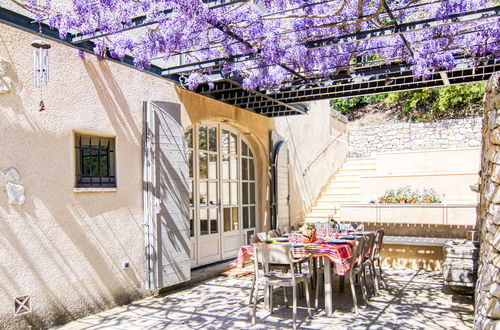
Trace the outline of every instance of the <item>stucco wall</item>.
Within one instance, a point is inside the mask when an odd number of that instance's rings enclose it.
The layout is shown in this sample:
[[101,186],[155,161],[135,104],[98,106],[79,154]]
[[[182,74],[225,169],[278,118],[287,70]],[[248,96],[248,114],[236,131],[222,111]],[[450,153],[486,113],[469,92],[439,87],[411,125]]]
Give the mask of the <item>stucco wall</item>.
[[[53,42],[50,61],[51,79],[49,87],[38,90],[32,86],[32,48],[30,44],[37,36],[0,24],[0,56],[7,64],[7,72],[2,78],[12,80],[12,91],[0,95],[0,171],[14,166],[20,174],[26,197],[25,205],[10,205],[2,186],[0,196],[0,327],[21,328],[29,325],[40,327],[62,322],[143,296],[147,293],[144,288],[144,260],[142,193],[142,141],[143,101],[182,102],[184,127],[203,120],[223,120],[249,134],[248,139],[257,153],[259,177],[259,220],[262,226],[268,222],[267,196],[268,192],[268,133],[272,126],[272,120],[174,87],[164,80],[111,61],[97,61],[92,55],[83,60],[77,57],[75,49]],[[104,193],[74,193],[74,131],[116,137],[117,191]],[[32,295],[33,313],[14,318],[14,296]],[[46,111],[38,112],[40,97],[45,101]],[[124,261],[130,262],[130,269],[121,269]]]
[[331,177],[343,164],[347,155],[348,148],[347,141],[347,123],[337,116],[332,116],[328,100],[310,103],[310,115],[276,118],[275,123],[276,131],[282,136],[288,140],[290,159],[290,173],[291,179],[290,194],[290,203],[291,223],[302,221],[307,211],[316,200],[322,189],[329,181]]
[[484,99],[484,109],[481,171],[480,192],[480,201],[477,211],[477,215],[480,233],[480,257],[475,296],[475,329],[498,329],[500,324],[500,195],[500,74],[495,72],[486,85],[486,93]]
[[481,132],[481,118],[466,118],[464,119],[456,119],[444,120],[439,122],[423,123],[399,123],[382,125],[350,127],[349,132],[349,153],[350,157],[367,157],[376,152],[383,152],[416,150],[476,147],[480,146]]

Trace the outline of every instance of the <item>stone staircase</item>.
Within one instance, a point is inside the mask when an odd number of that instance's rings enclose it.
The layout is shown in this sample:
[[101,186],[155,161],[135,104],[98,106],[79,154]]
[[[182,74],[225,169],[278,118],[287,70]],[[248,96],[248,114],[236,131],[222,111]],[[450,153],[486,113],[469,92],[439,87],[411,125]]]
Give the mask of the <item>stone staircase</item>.
[[317,201],[315,206],[312,207],[310,212],[306,216],[304,221],[308,222],[326,221],[331,217],[339,219],[340,204],[366,203],[368,201],[361,201],[361,176],[374,175],[376,172],[376,165],[375,158],[347,158],[344,164],[330,182],[324,189]]

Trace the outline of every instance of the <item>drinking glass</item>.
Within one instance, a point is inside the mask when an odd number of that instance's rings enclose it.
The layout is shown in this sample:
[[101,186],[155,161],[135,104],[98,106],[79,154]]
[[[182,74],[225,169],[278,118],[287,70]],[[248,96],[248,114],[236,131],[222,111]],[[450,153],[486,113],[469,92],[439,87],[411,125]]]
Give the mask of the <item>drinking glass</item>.
[[301,232],[299,231],[292,231],[291,233],[290,242],[295,243],[300,243],[301,237]]

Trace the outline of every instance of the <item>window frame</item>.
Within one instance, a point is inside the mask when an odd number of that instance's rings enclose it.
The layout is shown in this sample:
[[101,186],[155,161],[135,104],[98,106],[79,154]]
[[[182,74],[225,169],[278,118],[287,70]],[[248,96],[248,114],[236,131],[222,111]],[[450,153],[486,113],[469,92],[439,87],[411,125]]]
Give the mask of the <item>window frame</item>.
[[[117,187],[116,166],[116,138],[112,136],[97,135],[81,132],[74,132],[74,156],[75,164],[74,168],[75,174],[75,189],[114,189]],[[90,173],[84,173],[84,169],[85,165],[83,163],[85,158],[90,158],[92,162],[96,162],[98,166],[99,175],[86,175]],[[103,160],[106,166],[107,175],[102,175],[103,167]],[[103,152],[103,147],[105,147],[105,152]]]

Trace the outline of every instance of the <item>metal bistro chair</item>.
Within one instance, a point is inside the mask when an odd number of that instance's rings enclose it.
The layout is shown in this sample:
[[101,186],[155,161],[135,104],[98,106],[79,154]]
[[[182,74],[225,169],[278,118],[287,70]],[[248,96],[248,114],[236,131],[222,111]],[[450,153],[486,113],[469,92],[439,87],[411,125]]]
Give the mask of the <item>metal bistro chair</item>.
[[364,258],[366,251],[365,244],[366,238],[363,236],[355,238],[353,249],[353,254],[350,261],[352,266],[346,275],[349,279],[353,302],[356,314],[358,314],[357,300],[356,295],[355,284],[354,279],[359,277],[361,283],[360,284],[363,299],[365,304],[367,302],[366,289],[366,281],[364,275],[364,268],[363,264]]
[[378,287],[376,281],[376,276],[373,267],[374,262],[373,261],[373,257],[376,251],[376,236],[373,234],[369,234],[365,236],[365,242],[363,266],[364,277],[365,279],[366,290],[368,290],[368,286],[366,284],[366,272],[369,271],[371,276],[374,294],[377,295],[378,293]]
[[[289,245],[272,245],[256,244],[254,247],[254,257],[256,281],[255,285],[254,302],[252,320],[252,324],[256,325],[256,309],[258,298],[258,294],[259,286],[269,287],[269,302],[271,314],[273,311],[273,306],[272,297],[273,287],[277,286],[282,287],[292,287],[293,297],[293,329],[296,329],[297,299],[298,284],[304,283],[306,294],[306,300],[309,317],[311,317],[309,286],[309,280],[310,275],[305,273],[297,272],[295,265],[310,259],[310,254],[300,259],[293,258],[293,246]],[[272,271],[270,266],[279,264],[289,266],[288,272]]]
[[[381,230],[377,230],[375,237],[375,252],[374,250],[372,257],[371,255],[372,265],[372,269],[376,280],[375,282],[377,293],[378,293],[379,286],[378,275],[380,278],[380,283],[383,284],[384,289],[386,286],[385,279],[384,281],[381,265],[381,261],[380,252],[382,248],[383,244],[384,234],[385,234],[384,229],[379,229]],[[379,272],[377,275],[377,267]]]

